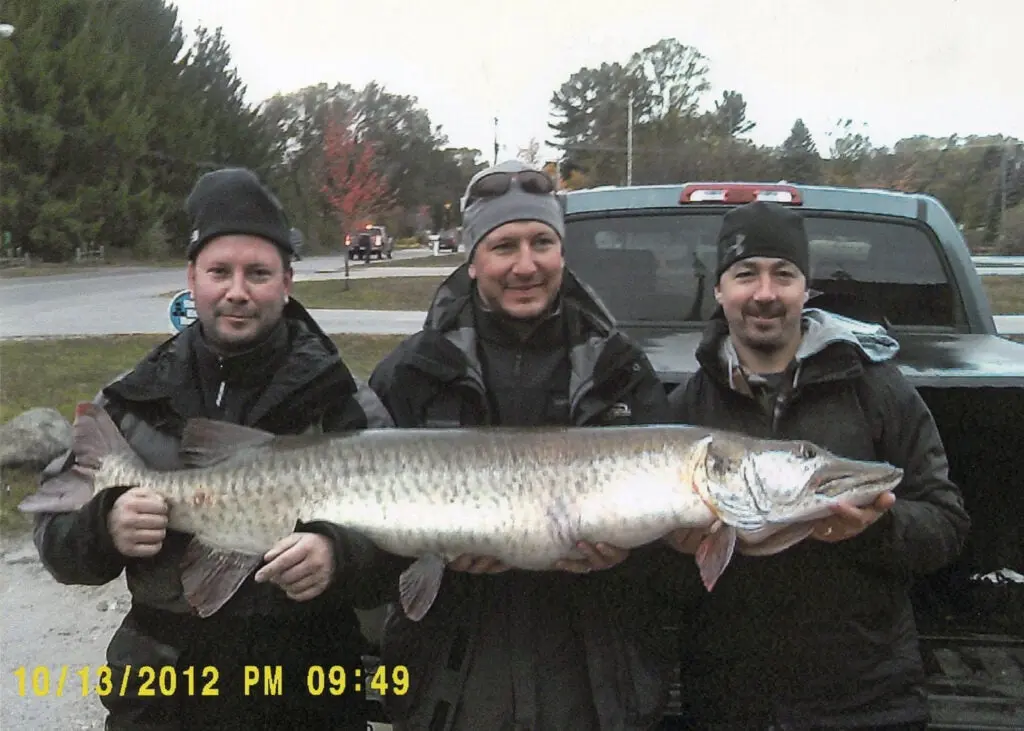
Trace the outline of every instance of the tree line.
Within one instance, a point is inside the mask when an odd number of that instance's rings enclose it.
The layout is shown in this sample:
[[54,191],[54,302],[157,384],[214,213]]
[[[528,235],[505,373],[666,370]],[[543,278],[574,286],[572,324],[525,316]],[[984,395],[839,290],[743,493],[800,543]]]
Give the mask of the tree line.
[[[823,156],[802,119],[795,119],[788,137],[778,146],[756,145],[747,134],[757,125],[749,118],[741,91],[725,89],[718,98],[709,98],[708,63],[700,50],[666,38],[633,54],[628,60],[579,69],[551,97],[553,145],[561,151],[560,172],[567,188],[625,184],[631,178],[633,184],[673,183],[690,180],[755,180],[890,189],[931,194],[940,200],[964,229],[971,244],[1024,252],[1024,142],[1004,135],[937,138],[920,135],[902,139],[890,148],[874,144],[853,119],[839,119],[829,134],[829,150]],[[630,106],[633,120],[631,172],[628,158]]]
[[[222,32],[198,26],[188,46],[174,7],[163,0],[7,0],[2,21],[15,26],[15,36],[0,43],[0,245],[20,248],[39,260],[60,261],[96,245],[137,259],[181,255],[188,239],[182,204],[200,172],[229,164],[251,167],[269,182],[312,251],[338,250],[346,233],[372,220],[399,237],[459,225],[458,200],[471,176],[490,162],[479,150],[455,147],[413,96],[393,93],[374,81],[360,88],[344,83],[320,83],[250,105]],[[830,157],[822,158],[800,120],[780,148],[756,146],[745,136],[753,127],[740,92],[726,90],[707,112],[707,62],[698,51],[668,38],[635,54],[627,63],[608,63],[576,72],[552,95],[554,145],[560,150],[557,173],[566,188],[625,183],[628,107],[633,107],[633,183],[733,178],[874,186],[926,191],[939,197],[965,227],[991,242],[1002,243],[1012,215],[1024,212],[1024,146],[1000,137],[939,140],[915,136],[889,149],[876,147],[848,121],[836,128]],[[539,163],[539,143],[531,139],[520,155]]]
[[369,221],[385,224],[396,235],[457,224],[458,200],[472,174],[483,167],[479,151],[454,147],[413,96],[394,94],[372,82],[360,89],[347,84],[317,84],[252,105],[245,101],[246,87],[232,63],[229,47],[220,30],[198,27],[188,47],[174,7],[163,0],[6,0],[2,21],[15,26],[15,35],[0,43],[0,222],[5,244],[47,261],[68,260],[75,250],[102,245],[110,252],[144,259],[181,255],[189,237],[182,204],[200,173],[225,165],[249,166],[273,188],[311,250],[338,249],[346,232]]

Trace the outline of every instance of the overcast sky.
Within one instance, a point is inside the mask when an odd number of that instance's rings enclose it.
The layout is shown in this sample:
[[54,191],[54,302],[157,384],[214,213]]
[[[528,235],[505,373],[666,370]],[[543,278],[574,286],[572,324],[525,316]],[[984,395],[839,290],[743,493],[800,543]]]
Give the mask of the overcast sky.
[[748,117],[758,124],[750,134],[758,144],[781,144],[797,116],[805,120],[823,154],[836,119],[850,117],[880,145],[914,134],[937,136],[1004,133],[1024,140],[1024,83],[1021,62],[1024,3],[1017,0],[752,0],[728,3],[686,0],[636,0],[636,12],[626,12],[624,0],[436,0],[423,2],[391,0],[177,0],[180,21],[189,35],[197,23],[223,29],[251,102],[320,82],[345,82],[357,87],[375,79],[393,93],[414,95],[455,146],[478,147],[488,160],[493,155],[494,119],[497,115],[501,157],[511,157],[533,137],[547,141],[551,94],[580,67],[627,60],[632,53],[667,36],[698,49],[709,59],[711,89],[708,105],[727,88],[741,92],[748,104]]

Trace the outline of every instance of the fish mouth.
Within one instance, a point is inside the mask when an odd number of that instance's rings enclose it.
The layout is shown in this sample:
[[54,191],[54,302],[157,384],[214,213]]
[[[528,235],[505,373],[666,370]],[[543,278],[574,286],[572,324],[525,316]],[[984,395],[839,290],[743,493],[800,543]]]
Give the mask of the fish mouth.
[[879,488],[893,488],[899,483],[903,475],[903,471],[899,468],[891,466],[865,468],[853,468],[845,466],[828,467],[818,470],[812,478],[811,485],[816,495],[829,498],[836,498],[855,490]]

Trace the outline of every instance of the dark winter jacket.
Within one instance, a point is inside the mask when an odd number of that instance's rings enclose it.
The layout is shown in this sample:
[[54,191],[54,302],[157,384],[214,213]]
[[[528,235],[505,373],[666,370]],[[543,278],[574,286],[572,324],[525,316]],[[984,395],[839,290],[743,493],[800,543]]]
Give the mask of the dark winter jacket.
[[[279,666],[292,675],[279,706],[325,705],[322,699],[299,700],[307,666],[318,663],[357,666],[365,646],[353,607],[378,607],[389,588],[377,584],[375,566],[388,559],[365,540],[326,523],[299,525],[295,529],[322,533],[334,542],[337,573],[331,587],[310,602],[294,602],[273,584],[256,584],[251,577],[215,615],[204,620],[192,614],[183,596],[179,563],[190,536],[169,531],[159,554],[152,558],[130,559],[116,551],[106,519],[122,489],[110,488],[75,513],[39,516],[33,536],[45,568],[62,584],[105,585],[124,572],[133,607],[109,644],[107,658],[118,684],[124,666],[209,665],[219,670],[218,691],[227,696],[245,663]],[[179,468],[178,445],[185,420],[194,417],[222,419],[280,434],[386,427],[393,423],[374,393],[353,379],[333,343],[294,299],[285,308],[283,321],[266,340],[249,352],[221,359],[206,346],[197,323],[156,347],[131,370],[103,388],[96,400],[105,407],[133,448],[153,469]],[[136,697],[113,693],[103,697],[115,728],[171,729],[181,712],[168,699]],[[252,698],[240,698],[230,715],[240,723],[257,723],[249,713],[258,706]],[[349,711],[361,718],[361,703],[333,701],[340,722]],[[43,479],[72,465],[70,453],[48,467]]]
[[[389,613],[383,636],[382,660],[388,667],[399,662],[409,667],[412,688],[406,696],[389,696],[384,700],[395,729],[590,729],[602,731],[649,728],[662,714],[667,690],[663,664],[651,642],[666,619],[649,612],[629,583],[632,562],[642,560],[643,551],[638,551],[617,568],[585,575],[511,570],[494,576],[447,572],[434,607],[419,623],[410,621],[397,609]],[[570,425],[595,426],[665,421],[666,393],[644,354],[621,333],[595,297],[569,271],[554,310],[526,334],[481,307],[463,265],[440,288],[430,308],[424,330],[405,341],[382,362],[369,381],[401,427],[445,427],[491,425]]]
[[[925,719],[928,713],[921,689],[923,669],[908,589],[914,576],[938,570],[954,560],[967,538],[969,523],[958,488],[949,481],[946,456],[935,424],[924,402],[891,360],[899,346],[881,328],[840,318],[816,309],[805,311],[803,344],[776,392],[740,366],[723,320],[713,320],[698,350],[699,372],[671,395],[674,420],[765,437],[808,440],[849,458],[887,461],[906,470],[894,507],[859,536],[833,544],[808,539],[772,557],[736,556],[712,592],[682,592],[700,599],[680,621],[683,701],[698,724],[719,723],[724,728],[802,728],[888,724]],[[680,570],[696,584],[692,558],[679,556]]]

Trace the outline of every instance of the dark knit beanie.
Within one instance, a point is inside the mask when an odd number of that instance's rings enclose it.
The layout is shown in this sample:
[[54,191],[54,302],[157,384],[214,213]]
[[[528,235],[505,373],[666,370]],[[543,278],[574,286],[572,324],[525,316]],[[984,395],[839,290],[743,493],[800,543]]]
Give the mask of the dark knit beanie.
[[781,258],[793,262],[805,276],[809,278],[809,243],[802,216],[792,209],[773,202],[756,201],[732,209],[724,215],[718,238],[718,264],[716,275],[716,282],[725,270],[740,260],[753,257]]
[[[554,192],[544,193],[529,192],[521,185],[511,181],[506,192],[492,197],[478,197],[469,201],[463,212],[463,226],[462,239],[465,243],[467,258],[471,259],[476,246],[493,230],[507,223],[518,221],[538,221],[549,225],[563,240],[565,233],[563,210]],[[467,187],[464,200],[471,199],[474,186],[481,178],[497,173],[514,174],[519,172],[544,173],[519,161],[509,160],[498,164],[481,171],[474,175]]]
[[294,254],[289,222],[279,201],[262,183],[252,171],[242,168],[225,168],[202,175],[187,198],[185,208],[192,228],[187,254],[190,260],[194,259],[202,247],[214,237],[230,234],[244,234],[262,237],[277,246],[290,257]]

